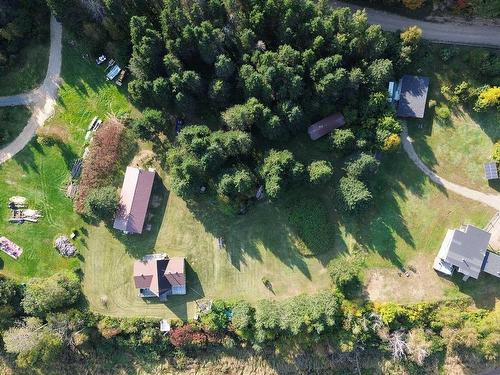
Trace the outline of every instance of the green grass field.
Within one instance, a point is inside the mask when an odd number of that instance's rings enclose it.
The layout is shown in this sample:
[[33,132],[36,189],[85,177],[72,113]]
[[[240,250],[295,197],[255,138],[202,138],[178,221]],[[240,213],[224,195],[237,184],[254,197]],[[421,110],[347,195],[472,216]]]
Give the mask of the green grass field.
[[[0,166],[0,179],[3,187],[0,191],[0,234],[14,241],[24,249],[23,254],[17,262],[2,252],[0,254],[2,273],[20,280],[35,276],[47,276],[61,269],[78,267],[79,259],[63,259],[54,249],[52,244],[55,236],[60,233],[67,234],[74,228],[79,228],[84,224],[78,215],[73,212],[72,203],[63,193],[72,163],[82,152],[85,132],[89,122],[96,114],[104,118],[109,113],[130,112],[134,110],[123,93],[115,84],[105,82],[103,70],[92,63],[81,58],[81,53],[65,44],[63,50],[62,78],[64,82],[60,90],[59,103],[55,114],[45,126],[56,124],[63,125],[68,132],[68,143],[62,146],[43,146],[34,141],[10,161]],[[38,223],[17,225],[8,223],[9,211],[7,207],[8,198],[14,195],[22,195],[28,198],[31,207],[41,210],[44,216]],[[85,244],[77,242],[78,248],[83,249]]]
[[18,59],[18,63],[4,73],[0,75],[0,96],[3,96],[19,94],[33,89],[40,85],[44,78],[46,73],[48,62],[50,45],[48,36],[43,42],[38,41],[34,41],[21,50]]
[[492,145],[500,139],[500,112],[493,110],[478,113],[472,110],[472,105],[454,105],[440,92],[443,86],[453,86],[464,80],[481,87],[484,82],[478,82],[474,67],[470,66],[467,61],[468,54],[472,49],[455,47],[455,55],[448,62],[443,62],[438,53],[440,49],[434,48],[435,53],[425,60],[421,73],[430,77],[431,81],[428,99],[437,101],[437,106],[442,104],[447,105],[452,111],[451,121],[440,120],[434,113],[434,109],[427,109],[425,118],[420,121],[413,120],[409,122],[409,132],[415,142],[414,147],[425,163],[441,176],[454,182],[479,190],[494,193],[498,192],[498,184],[489,185],[484,177],[483,164],[491,159]]
[[[62,191],[72,160],[82,153],[85,130],[92,117],[98,115],[103,118],[112,113],[136,112],[121,89],[104,79],[103,68],[83,59],[79,47],[70,47],[65,43],[63,50],[63,83],[56,113],[46,126],[61,125],[68,130],[68,142],[63,146],[46,147],[33,142],[10,162],[0,166],[0,179],[7,187],[0,192],[0,201],[4,202],[12,195],[24,195],[46,216],[37,224],[12,225],[7,223],[8,212],[4,204],[0,204],[0,233],[12,239],[26,250],[17,262],[0,253],[3,264],[2,273],[23,281],[32,276],[47,275],[59,269],[77,267],[80,261],[62,259],[51,246],[54,236],[83,226],[82,235],[78,242],[84,274],[83,288],[91,308],[96,311],[117,316],[191,317],[195,309],[195,300],[202,298],[242,298],[253,301],[265,298],[284,298],[304,292],[309,293],[328,287],[330,283],[326,267],[330,260],[359,246],[367,251],[366,270],[376,269],[381,273],[394,273],[419,259],[419,267],[429,268],[446,230],[466,222],[483,226],[493,214],[492,210],[444,191],[429,181],[411,162],[402,151],[384,156],[382,167],[373,180],[375,201],[373,208],[353,217],[340,214],[335,210],[335,191],[333,187],[321,188],[303,187],[290,191],[285,198],[273,203],[263,202],[251,207],[246,215],[239,216],[209,195],[200,197],[197,202],[188,204],[169,191],[168,177],[158,168],[164,182],[157,181],[154,194],[162,198],[159,207],[150,209],[152,230],[140,236],[126,236],[111,230],[104,225],[92,226],[86,224],[73,212],[71,203]],[[188,296],[174,296],[165,303],[145,301],[138,297],[131,278],[133,261],[153,251],[186,256],[188,264]],[[330,232],[319,246],[310,225],[306,236],[290,216],[300,205],[295,202],[314,202],[326,212]],[[426,287],[441,290],[441,295],[453,298],[465,294],[484,299],[497,295],[498,281],[487,282],[492,288],[484,288],[484,283],[461,285],[459,281],[444,281]],[[312,142],[304,135],[294,140],[289,146],[301,161],[330,158],[325,142]],[[227,248],[219,250],[215,238],[223,236]],[[407,297],[397,290],[390,297],[395,300],[403,300]],[[271,281],[273,291],[266,289],[262,282],[263,276]]]
[[0,107],[0,147],[9,143],[18,135],[19,135],[25,126],[31,114],[30,110],[26,107],[22,106],[17,106],[13,107]]

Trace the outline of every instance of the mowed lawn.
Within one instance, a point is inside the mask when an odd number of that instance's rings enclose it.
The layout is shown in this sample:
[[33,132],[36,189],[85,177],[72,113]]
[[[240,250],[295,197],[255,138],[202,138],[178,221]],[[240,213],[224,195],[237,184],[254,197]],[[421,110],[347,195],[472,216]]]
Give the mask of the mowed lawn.
[[[0,166],[0,180],[2,184],[0,191],[0,235],[6,236],[24,249],[24,253],[17,261],[0,251],[0,267],[2,273],[18,280],[25,280],[34,276],[48,276],[59,270],[78,267],[80,262],[77,258],[67,259],[61,257],[53,247],[53,240],[59,234],[69,234],[72,229],[82,227],[83,221],[73,212],[72,201],[65,197],[65,188],[72,162],[81,155],[85,132],[89,122],[96,114],[104,118],[109,113],[130,112],[134,110],[123,93],[115,84],[105,82],[103,68],[81,58],[81,52],[65,43],[63,49],[62,77],[64,81],[60,90],[60,96],[55,115],[45,126],[62,125],[67,131],[67,141],[64,145],[47,147],[33,141],[21,152],[12,159]],[[10,212],[7,207],[8,198],[14,195],[21,195],[28,198],[29,206],[41,211],[44,217],[36,224],[27,223],[20,225],[7,223]],[[77,247],[82,251],[85,246],[83,241],[76,241]]]
[[30,110],[24,106],[16,106],[12,107],[0,107],[0,147],[1,147],[9,143],[16,137],[20,134],[22,130],[25,126],[31,114]]
[[464,47],[460,48],[454,47],[458,53],[447,62],[443,62],[436,52],[428,58],[421,74],[429,76],[431,81],[428,100],[436,100],[437,106],[446,105],[451,109],[452,114],[450,120],[444,121],[435,116],[434,109],[427,108],[425,118],[421,120],[415,120],[409,121],[409,134],[414,140],[415,149],[425,163],[441,176],[451,181],[474,189],[496,194],[500,185],[496,184],[490,186],[484,176],[483,164],[491,159],[493,144],[500,139],[500,111],[494,109],[479,113],[472,110],[472,106],[452,105],[441,92],[443,86],[453,87],[465,80],[481,87],[481,83],[475,80],[476,67],[467,62],[467,56],[471,49]]

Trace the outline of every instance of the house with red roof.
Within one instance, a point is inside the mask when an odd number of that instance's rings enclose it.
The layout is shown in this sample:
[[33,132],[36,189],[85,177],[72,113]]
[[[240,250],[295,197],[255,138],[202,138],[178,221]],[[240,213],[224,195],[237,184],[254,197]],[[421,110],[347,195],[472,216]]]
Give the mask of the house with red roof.
[[145,298],[158,298],[165,301],[169,295],[186,295],[185,257],[169,257],[165,254],[151,254],[146,256],[141,260],[137,260],[134,264],[133,277],[135,286],[139,291],[139,296]]
[[156,174],[154,170],[145,170],[138,168],[128,166],[125,175],[121,191],[119,208],[116,214],[113,227],[127,234],[132,233],[142,234],[143,229],[148,207],[154,181]]

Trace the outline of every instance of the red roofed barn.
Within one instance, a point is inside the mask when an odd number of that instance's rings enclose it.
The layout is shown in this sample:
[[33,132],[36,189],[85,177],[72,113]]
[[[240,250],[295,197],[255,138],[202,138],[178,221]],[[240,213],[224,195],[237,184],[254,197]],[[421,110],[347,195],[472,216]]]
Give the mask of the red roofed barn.
[[117,212],[113,227],[126,233],[142,233],[155,176],[155,172],[132,167],[127,168],[120,196],[120,206]]

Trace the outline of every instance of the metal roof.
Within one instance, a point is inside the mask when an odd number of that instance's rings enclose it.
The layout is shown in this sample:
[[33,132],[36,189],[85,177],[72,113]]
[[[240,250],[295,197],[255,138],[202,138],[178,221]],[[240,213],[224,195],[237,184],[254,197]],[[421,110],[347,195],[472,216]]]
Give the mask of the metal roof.
[[486,254],[484,261],[482,270],[492,275],[500,278],[500,255],[490,252],[492,251],[487,251]]
[[344,116],[340,113],[336,113],[325,118],[309,126],[308,131],[309,136],[312,140],[316,140],[325,135],[333,131],[333,130],[343,126],[345,122]]
[[477,279],[482,268],[491,234],[472,225],[468,225],[463,228],[451,231],[449,229],[438,255],[442,259],[446,262],[454,266],[458,267],[458,271],[463,274]]
[[487,180],[497,179],[499,178],[498,173],[497,163],[495,162],[487,162],[489,163],[485,163],[484,166],[485,176]]
[[416,118],[424,118],[427,97],[430,79],[429,77],[405,75],[401,78],[400,85],[401,93],[400,95],[397,113],[399,117]]
[[113,227],[116,229],[130,233],[142,233],[143,228],[155,176],[155,172],[140,169],[128,166],[126,171],[124,180],[121,191],[120,200],[120,207],[117,212]]

